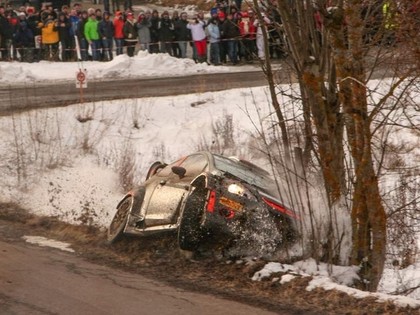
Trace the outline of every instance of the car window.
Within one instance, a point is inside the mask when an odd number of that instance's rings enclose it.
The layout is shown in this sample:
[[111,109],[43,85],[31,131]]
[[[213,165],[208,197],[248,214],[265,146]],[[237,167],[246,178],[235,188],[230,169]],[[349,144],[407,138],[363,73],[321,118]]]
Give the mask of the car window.
[[198,175],[204,171],[208,165],[208,161],[206,156],[201,154],[196,154],[189,156],[179,165],[186,169],[186,177],[193,177]]
[[173,174],[171,168],[174,166],[179,166],[184,158],[182,158],[168,165],[164,168],[158,171],[158,174],[157,172],[156,176],[161,177],[167,177]]
[[273,188],[274,182],[266,171],[251,167],[252,164],[245,163],[241,163],[225,157],[217,155],[214,155],[215,164],[216,168],[220,170],[231,174],[253,185],[264,188]]

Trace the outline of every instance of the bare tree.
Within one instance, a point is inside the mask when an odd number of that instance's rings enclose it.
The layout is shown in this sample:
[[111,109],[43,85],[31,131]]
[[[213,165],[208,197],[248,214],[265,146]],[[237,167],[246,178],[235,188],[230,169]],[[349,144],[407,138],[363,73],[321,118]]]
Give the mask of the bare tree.
[[[281,19],[273,22],[277,32],[284,34],[293,67],[297,77],[301,93],[304,113],[304,160],[309,161],[313,155],[318,158],[331,211],[345,197],[351,200],[352,240],[351,263],[361,266],[362,288],[372,291],[376,290],[383,271],[385,259],[387,217],[382,202],[378,184],[377,171],[373,157],[372,138],[377,126],[373,128],[372,123],[390,98],[395,96],[397,88],[404,83],[408,86],[418,78],[418,40],[401,40],[414,33],[412,25],[403,27],[398,22],[407,16],[407,21],[418,24],[408,6],[400,8],[394,6],[394,2],[382,1],[336,0],[303,0],[297,1],[277,0],[262,7],[255,5],[261,24],[263,23],[261,11],[269,12],[276,11]],[[372,76],[381,72],[378,68],[388,75],[395,75],[388,93],[386,92],[371,111],[368,107],[371,102],[367,83]],[[398,40],[406,47],[414,63],[395,68],[399,77],[389,71],[392,65],[401,61],[393,53],[393,46]],[[340,240],[333,231],[334,227],[330,226],[328,243],[331,248],[337,248]],[[348,145],[352,168],[345,167],[345,143]],[[274,84],[273,80],[267,80],[270,86]],[[400,105],[397,99],[394,108]],[[352,180],[348,186],[346,179]]]

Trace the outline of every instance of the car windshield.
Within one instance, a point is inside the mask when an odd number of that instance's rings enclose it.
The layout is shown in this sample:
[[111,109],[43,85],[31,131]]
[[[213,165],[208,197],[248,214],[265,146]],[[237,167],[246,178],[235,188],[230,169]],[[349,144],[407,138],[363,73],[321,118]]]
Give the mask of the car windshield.
[[270,178],[269,174],[265,171],[251,166],[251,164],[244,164],[222,156],[214,155],[215,164],[216,168],[224,172],[227,172],[250,184],[254,185],[261,188],[268,189],[272,189],[275,185],[274,181]]

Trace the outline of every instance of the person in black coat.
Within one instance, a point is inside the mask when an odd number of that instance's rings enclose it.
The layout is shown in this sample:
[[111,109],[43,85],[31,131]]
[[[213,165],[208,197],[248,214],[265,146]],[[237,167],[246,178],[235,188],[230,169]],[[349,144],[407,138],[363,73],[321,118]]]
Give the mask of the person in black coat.
[[104,12],[103,17],[103,18],[98,25],[98,32],[102,42],[103,52],[102,60],[109,61],[113,59],[112,48],[113,50],[113,43],[114,27],[113,23],[110,18],[110,13],[108,12]]
[[136,22],[134,19],[134,17],[133,13],[129,12],[127,14],[127,19],[125,23],[123,28],[124,38],[127,49],[127,55],[131,57],[134,57],[135,47],[137,43],[137,27]]
[[9,55],[10,48],[12,41],[13,35],[13,31],[11,26],[6,16],[6,12],[4,7],[2,4],[0,7],[0,46],[2,58],[2,60],[9,60],[10,56]]
[[186,12],[182,12],[178,21],[174,23],[174,28],[175,40],[178,44],[180,51],[180,58],[186,58],[187,46],[189,41],[190,43],[191,39],[191,33],[190,29],[187,28],[188,23],[187,14]]
[[168,53],[169,55],[173,56],[172,45],[173,40],[174,42],[174,26],[172,21],[169,17],[169,15],[168,11],[164,11],[162,14],[159,24],[158,28],[159,32],[160,48],[160,52],[163,53]]
[[40,52],[41,54],[41,29],[39,25],[41,21],[39,14],[34,7],[27,7],[26,11],[27,13],[27,19],[28,27],[32,30],[34,37],[33,59],[36,63],[37,62],[41,59]]
[[238,60],[238,39],[240,36],[240,30],[239,25],[235,22],[231,13],[229,13],[226,20],[220,26],[221,39],[224,39],[227,45],[227,53],[232,64],[237,64]]
[[82,61],[87,61],[88,59],[88,43],[85,36],[84,31],[84,27],[88,19],[88,12],[86,11],[82,11],[81,15],[80,20],[77,25],[77,28],[76,33],[79,44],[80,50],[80,56]]
[[34,35],[26,20],[26,16],[22,11],[19,17],[20,19],[15,37],[15,44],[18,49],[21,56],[21,61],[26,62],[32,62],[33,60],[34,36]]
[[159,51],[159,24],[160,20],[158,11],[157,10],[153,10],[152,15],[150,21],[151,21],[150,34],[151,38],[149,47],[150,51],[150,53],[158,53]]
[[61,45],[61,60],[64,61],[69,61],[71,60],[72,52],[72,40],[70,36],[70,32],[71,24],[69,20],[64,13],[60,12],[58,16],[58,19],[56,28],[58,32]]

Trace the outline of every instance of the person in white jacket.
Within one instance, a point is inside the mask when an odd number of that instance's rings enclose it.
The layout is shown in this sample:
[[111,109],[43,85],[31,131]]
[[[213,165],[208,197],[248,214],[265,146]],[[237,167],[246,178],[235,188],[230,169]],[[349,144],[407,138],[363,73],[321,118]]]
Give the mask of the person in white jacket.
[[[256,44],[258,52],[258,56],[261,60],[265,60],[265,45],[262,30],[260,23],[259,24],[259,19],[255,19],[254,24],[257,28],[256,37]],[[264,15],[262,16],[265,24],[269,24],[272,22]]]
[[205,22],[195,17],[193,20],[188,23],[187,28],[191,30],[191,34],[197,54],[197,61],[201,63],[206,62],[207,48],[207,37],[204,29],[205,27]]

